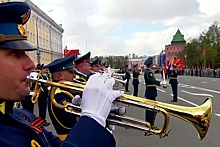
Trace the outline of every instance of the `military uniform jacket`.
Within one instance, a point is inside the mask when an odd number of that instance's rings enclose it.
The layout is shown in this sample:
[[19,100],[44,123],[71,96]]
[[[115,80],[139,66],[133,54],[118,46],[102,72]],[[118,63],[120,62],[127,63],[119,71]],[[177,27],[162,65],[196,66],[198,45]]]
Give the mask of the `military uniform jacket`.
[[[56,107],[52,104],[51,100],[49,100],[48,103],[48,110],[50,117],[52,121],[52,123],[58,135],[67,135],[71,129],[75,124],[77,122],[76,117],[76,116],[70,113],[68,113],[61,109]],[[67,94],[60,92],[55,94],[55,99],[58,104],[64,105],[68,103],[71,103],[72,99]],[[66,91],[70,92],[74,97],[75,95],[75,93],[71,92],[67,90]]]
[[130,79],[130,74],[127,70],[125,73],[125,79]]
[[160,81],[157,81],[154,76],[154,74],[152,70],[148,68],[145,72],[144,75],[145,82],[146,86],[145,95],[146,98],[156,98],[157,96],[157,91],[156,86],[160,86]]
[[[48,86],[47,85],[42,83],[40,86],[42,90],[40,93],[39,98],[48,98],[48,93],[49,95],[48,90]],[[46,74],[40,74],[40,79],[46,80],[50,80],[49,79]]]
[[72,128],[65,141],[62,142],[59,138],[55,136],[50,132],[46,131],[44,128],[36,125],[41,122],[36,121],[39,119],[34,115],[24,110],[19,109],[15,109],[10,113],[4,114],[0,111],[0,131],[1,129],[0,138],[0,146],[3,147],[114,147],[116,144],[113,135],[97,122],[93,119],[85,116],[81,117],[76,125]]
[[139,82],[138,78],[140,74],[140,73],[135,70],[133,72],[133,79],[132,84],[135,84],[133,85],[138,84],[139,84]]
[[76,76],[76,80],[83,82],[89,81],[88,80],[89,77],[84,75],[81,73],[77,71],[75,73]]
[[177,74],[176,70],[172,70],[171,73],[170,77],[169,84],[178,84],[178,82],[177,78],[178,74]]

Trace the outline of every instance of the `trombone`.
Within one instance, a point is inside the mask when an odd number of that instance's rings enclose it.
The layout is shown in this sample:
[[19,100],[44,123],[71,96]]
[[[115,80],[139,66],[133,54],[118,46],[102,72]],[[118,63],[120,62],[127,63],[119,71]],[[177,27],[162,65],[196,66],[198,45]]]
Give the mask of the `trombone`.
[[[121,116],[116,114],[110,113],[106,121],[111,124],[127,128],[139,130],[143,132],[148,136],[153,135],[157,135],[162,138],[168,135],[169,131],[167,131],[169,123],[169,115],[173,116],[183,120],[193,125],[197,129],[198,133],[198,137],[200,140],[204,139],[208,131],[210,125],[212,113],[212,102],[210,98],[206,99],[203,104],[197,107],[189,107],[176,105],[155,101],[129,95],[124,94],[120,97],[115,100],[115,101],[130,105],[136,106],[142,108],[152,110],[163,114],[164,118],[164,123],[161,129],[157,130],[153,129],[149,122],[148,122],[127,116]],[[65,105],[58,104],[55,99],[55,93],[57,88],[61,88],[73,90],[77,92],[83,92],[84,87],[85,85],[79,83],[75,83],[67,81],[61,81],[57,83],[40,79],[39,80],[35,78],[27,77],[31,81],[43,83],[52,86],[50,99],[54,106],[59,107],[57,108],[63,109],[67,112],[80,116],[81,110],[80,106],[77,106],[73,104],[69,103]],[[73,98],[75,97],[67,91],[63,91],[68,95]]]

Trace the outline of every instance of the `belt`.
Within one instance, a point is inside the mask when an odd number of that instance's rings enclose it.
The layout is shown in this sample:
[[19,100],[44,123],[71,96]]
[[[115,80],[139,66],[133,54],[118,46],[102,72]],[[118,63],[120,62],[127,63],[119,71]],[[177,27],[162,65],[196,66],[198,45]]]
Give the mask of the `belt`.
[[59,137],[61,141],[64,141],[66,139],[67,135],[67,134],[58,135],[60,134],[56,135]]
[[148,84],[150,85],[146,85],[146,87],[156,87],[156,85],[154,84]]
[[139,79],[137,78],[132,78],[135,79]]
[[176,79],[178,78],[170,77],[170,79]]

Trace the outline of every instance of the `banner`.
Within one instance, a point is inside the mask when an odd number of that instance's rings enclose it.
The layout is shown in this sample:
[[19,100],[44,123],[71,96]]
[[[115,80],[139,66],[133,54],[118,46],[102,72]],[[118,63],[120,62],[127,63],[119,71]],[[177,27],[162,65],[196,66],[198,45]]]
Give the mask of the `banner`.
[[79,54],[79,49],[69,50],[65,48],[64,51],[64,57],[65,57],[75,54],[75,55],[79,55],[80,53]]

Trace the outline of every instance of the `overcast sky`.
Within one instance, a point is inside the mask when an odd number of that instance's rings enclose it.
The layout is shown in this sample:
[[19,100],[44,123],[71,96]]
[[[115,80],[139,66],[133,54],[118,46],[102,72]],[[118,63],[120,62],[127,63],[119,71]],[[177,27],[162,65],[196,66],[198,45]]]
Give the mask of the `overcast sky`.
[[61,23],[64,29],[63,40],[68,47],[68,49],[80,48],[82,54],[91,51],[92,57],[101,55],[105,56],[112,55],[126,55],[135,53],[140,56],[145,55],[150,56],[159,54],[162,49],[165,49],[165,45],[169,45],[178,28],[184,36],[186,40],[196,36],[206,29],[215,21],[220,21],[220,1],[218,0],[31,0],[60,25]]

